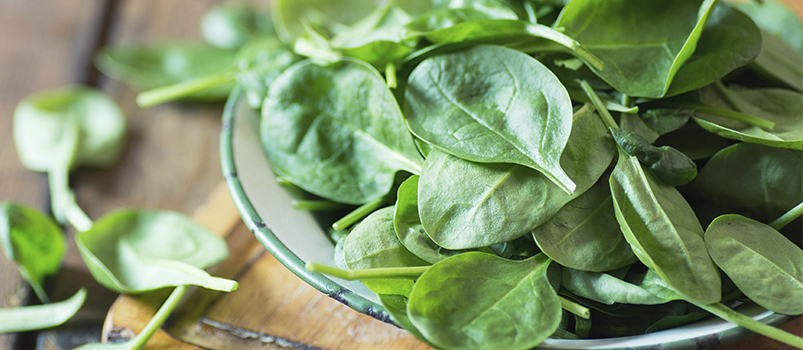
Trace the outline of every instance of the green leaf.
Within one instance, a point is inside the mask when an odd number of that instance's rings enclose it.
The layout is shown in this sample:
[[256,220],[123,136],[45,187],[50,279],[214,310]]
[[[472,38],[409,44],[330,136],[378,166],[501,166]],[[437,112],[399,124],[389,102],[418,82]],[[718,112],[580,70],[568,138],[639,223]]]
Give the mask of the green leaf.
[[[48,172],[57,167],[62,167],[64,162],[71,162],[67,167],[85,166],[97,168],[107,168],[115,164],[124,150],[125,142],[126,123],[122,112],[114,101],[98,90],[89,87],[76,86],[59,89],[39,92],[24,99],[17,107],[14,114],[13,135],[19,157],[25,167],[35,171]],[[77,135],[72,139],[69,134],[72,128],[76,128]]]
[[237,282],[214,277],[202,270],[227,258],[228,250],[225,241],[202,228],[188,218],[178,213],[128,210],[118,210],[99,219],[91,229],[76,235],[76,242],[82,257],[94,278],[101,284],[111,290],[121,293],[139,293],[172,286],[197,285],[216,290],[228,291],[237,290]]
[[803,94],[790,90],[771,88],[748,89],[730,88],[725,88],[723,92],[714,87],[708,87],[700,91],[702,101],[706,104],[725,109],[734,110],[758,118],[775,123],[775,127],[769,131],[759,127],[701,112],[695,113],[693,120],[705,129],[722,137],[739,141],[760,144],[775,147],[803,150]]
[[277,36],[285,43],[292,44],[305,32],[305,24],[317,30],[325,31],[329,34],[334,34],[357,22],[372,12],[377,6],[374,1],[364,0],[277,0],[271,2],[271,12]]
[[575,113],[568,144],[561,157],[561,165],[578,186],[571,196],[541,173],[528,167],[513,164],[495,163],[487,164],[470,162],[434,149],[425,161],[420,180],[418,197],[420,219],[426,232],[438,246],[450,249],[463,249],[481,247],[510,241],[526,234],[553,216],[559,209],[591,187],[609,166],[615,151],[615,146],[600,119],[589,105]]
[[419,278],[410,296],[407,310],[410,320],[426,339],[437,347],[469,349],[531,349],[557,330],[562,313],[559,299],[549,282],[546,272],[551,260],[541,254],[523,261],[510,261],[490,254],[469,252],[448,258],[434,265]]
[[[205,44],[184,43],[180,44],[162,44],[150,46],[124,46],[104,48],[95,55],[95,64],[100,71],[110,77],[143,90],[147,90],[202,78],[231,69],[235,63],[236,52],[218,48]],[[185,97],[194,100],[222,100],[227,97],[234,84],[223,84]]]
[[0,334],[7,333],[24,332],[49,328],[59,326],[71,318],[82,306],[86,298],[86,288],[81,288],[78,292],[68,299],[63,301],[44,305],[27,306],[18,308],[0,309]]
[[237,49],[253,39],[274,34],[274,28],[270,16],[265,11],[248,5],[228,2],[217,5],[205,13],[201,21],[201,32],[206,42],[217,47],[230,50]]
[[796,51],[781,39],[762,30],[761,32],[762,44],[761,52],[750,67],[763,75],[779,81],[798,91],[803,91],[803,53]]
[[44,303],[50,302],[43,287],[45,277],[52,275],[58,272],[65,250],[65,244],[62,230],[53,220],[34,209],[20,204],[6,202],[0,204],[0,246],[6,257],[18,267],[21,275],[31,286],[40,301]]
[[[344,256],[347,267],[351,270],[394,267],[425,266],[429,264],[406,249],[399,240],[394,229],[394,207],[386,207],[373,213],[366,218],[348,235],[344,244]],[[377,294],[391,294],[408,296],[414,284],[414,278],[377,278],[375,279],[363,279],[362,282],[372,291]]]
[[269,37],[257,40],[246,45],[239,51],[236,59],[238,71],[236,75],[237,82],[244,88],[249,105],[255,109],[260,108],[267,95],[270,85],[282,72],[301,59],[298,55],[294,54],[292,49],[275,38]]
[[572,109],[568,93],[553,74],[535,59],[514,50],[495,46],[477,46],[465,51],[433,57],[422,62],[410,75],[405,95],[405,115],[410,130],[417,136],[443,150],[470,161],[486,163],[512,163],[524,165],[539,171],[570,193],[575,190],[575,184],[560,166],[560,158],[570,134]]
[[760,3],[752,2],[734,2],[732,5],[745,13],[760,27],[770,34],[782,38],[789,45],[799,52],[803,52],[803,24],[798,13],[783,2],[782,1],[768,0]]
[[596,70],[597,74],[620,92],[631,96],[657,98],[664,96],[677,72],[693,53],[707,20],[717,0],[683,0],[670,2],[637,0],[573,0],[565,6],[556,24],[555,28],[565,28],[565,34],[575,39],[586,49],[607,64],[603,70]]
[[405,57],[415,48],[416,40],[402,40],[401,35],[402,29],[410,20],[410,16],[393,3],[389,3],[376,10],[354,25],[342,31],[331,39],[331,46],[335,49],[339,50],[346,56],[356,58],[369,63],[377,67],[383,67],[387,64],[397,61]]
[[691,184],[692,189],[708,201],[734,209],[749,215],[755,219],[768,222],[777,218],[799,203],[803,197],[803,163],[800,152],[784,149],[773,148],[754,144],[740,143],[724,149],[712,157],[701,170],[697,178]]
[[712,258],[721,269],[729,276],[742,292],[752,300],[763,307],[782,314],[793,315],[803,314],[803,272],[803,250],[790,241],[780,233],[766,224],[735,214],[719,216],[708,227],[705,234],[705,241]]
[[319,65],[311,61],[301,62],[288,69],[274,81],[262,109],[261,135],[263,147],[274,170],[281,176],[307,191],[337,202],[360,204],[379,198],[389,192],[396,172],[403,170],[413,173],[419,173],[422,160],[405,125],[396,101],[378,72],[367,64],[351,59],[344,59],[331,64]]
[[624,238],[616,221],[609,187],[606,181],[596,183],[587,191],[564,206],[550,219],[532,230],[532,234],[538,247],[548,256],[563,266],[581,270],[601,272],[617,269],[631,264],[637,260]]
[[669,146],[663,146],[659,147],[653,146],[650,143],[637,133],[618,128],[611,128],[610,131],[614,139],[622,150],[630,155],[634,156],[645,165],[649,166],[655,176],[666,184],[673,186],[681,186],[689,183],[697,176],[697,166],[691,159],[678,150]]
[[638,259],[649,268],[653,269],[675,289],[688,298],[705,303],[714,303],[720,300],[720,280],[719,273],[708,255],[703,238],[704,232],[691,207],[675,188],[659,182],[650,171],[643,168],[637,159],[620,150],[619,159],[610,179],[616,217],[621,229]]
[[568,268],[563,268],[561,286],[567,289],[576,295],[609,305],[616,303],[651,305],[665,303],[669,301],[652,294],[648,291],[638,285],[632,284],[605,273],[585,271]]

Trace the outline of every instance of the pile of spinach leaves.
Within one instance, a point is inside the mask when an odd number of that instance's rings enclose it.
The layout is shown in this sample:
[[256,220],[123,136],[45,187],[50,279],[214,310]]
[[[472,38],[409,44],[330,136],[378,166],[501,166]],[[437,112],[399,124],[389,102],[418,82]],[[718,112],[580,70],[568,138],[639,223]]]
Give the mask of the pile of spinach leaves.
[[[276,175],[316,198],[297,200],[296,208],[325,211],[351,204],[355,210],[333,224],[338,268],[309,263],[310,270],[361,280],[378,295],[395,322],[431,345],[447,349],[528,349],[548,338],[592,338],[634,335],[673,327],[713,315],[802,349],[803,339],[745,317],[728,307],[751,301],[780,314],[799,315],[803,284],[800,216],[803,212],[803,56],[774,33],[799,32],[800,20],[789,14],[782,23],[765,20],[778,9],[774,3],[733,6],[714,0],[394,0],[379,5],[369,0],[274,0],[271,14],[276,33],[247,44],[236,67],[219,73],[243,85],[252,107],[261,109],[262,145]],[[171,100],[208,88],[210,80],[203,79],[143,93],[142,104]],[[795,28],[761,28],[766,22]]]

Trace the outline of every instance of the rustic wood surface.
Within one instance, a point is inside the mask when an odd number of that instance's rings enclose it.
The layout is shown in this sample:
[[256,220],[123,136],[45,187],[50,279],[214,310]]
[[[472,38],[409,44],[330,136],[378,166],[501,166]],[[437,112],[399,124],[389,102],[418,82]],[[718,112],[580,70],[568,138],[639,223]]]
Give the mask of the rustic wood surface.
[[[200,40],[198,24],[203,13],[219,0],[0,0],[0,201],[17,201],[49,212],[49,199],[46,175],[24,169],[17,158],[11,134],[12,112],[20,100],[33,92],[75,84],[97,86],[119,103],[126,115],[129,128],[128,148],[119,165],[107,170],[78,169],[70,179],[80,205],[93,220],[119,207],[143,207],[181,212],[186,214],[201,213],[195,217],[212,230],[226,236],[232,250],[239,253],[230,265],[217,267],[219,273],[236,275],[241,284],[241,291],[220,297],[193,293],[188,297],[205,299],[209,307],[202,310],[205,322],[198,332],[178,335],[213,344],[237,344],[237,348],[278,348],[283,345],[306,346],[327,349],[377,348],[398,349],[425,348],[406,333],[357,313],[315,291],[290,273],[264,251],[245,228],[217,218],[232,218],[231,205],[220,197],[221,177],[218,146],[222,105],[177,103],[146,109],[138,108],[134,102],[136,90],[98,74],[92,67],[91,58],[96,48],[103,45],[189,40]],[[86,270],[72,243],[61,274],[47,281],[48,292],[54,300],[64,299],[83,285],[89,286],[89,301],[76,317],[63,326],[49,331],[0,335],[0,349],[68,349],[80,344],[101,339],[103,322],[107,320],[106,335],[124,338],[143,327],[165,295],[151,294],[136,298],[120,298],[96,284]],[[36,302],[14,267],[3,256],[0,260],[0,307],[14,307]],[[762,337],[754,337],[715,349],[783,349],[787,347]],[[151,349],[198,349],[180,342],[162,331],[146,348]],[[180,326],[189,319],[176,317],[166,329],[172,333],[188,331]],[[799,318],[783,326],[787,330],[803,335],[803,319]],[[799,13],[803,14],[803,0],[787,0]],[[267,334],[259,344],[247,341],[248,336]],[[240,327],[233,332],[222,328],[226,324]],[[72,242],[72,230],[67,230],[68,242]],[[184,303],[182,311],[193,310]]]

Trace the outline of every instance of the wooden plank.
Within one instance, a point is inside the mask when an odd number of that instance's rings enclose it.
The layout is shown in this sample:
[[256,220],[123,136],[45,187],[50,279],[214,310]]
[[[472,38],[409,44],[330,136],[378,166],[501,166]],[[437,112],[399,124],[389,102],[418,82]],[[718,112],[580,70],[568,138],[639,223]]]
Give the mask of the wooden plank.
[[[20,100],[35,92],[84,82],[85,63],[91,52],[103,0],[85,0],[63,1],[33,0],[22,1],[0,0],[0,81],[0,201],[16,201],[44,211],[50,211],[46,175],[32,172],[24,168],[17,157],[12,135],[12,120],[13,112]],[[4,256],[0,259],[0,307],[17,307],[25,304],[29,297],[27,285],[20,278],[16,268]],[[19,335],[15,334],[0,334],[0,349],[11,349]],[[26,340],[19,346],[32,346],[30,341]]]

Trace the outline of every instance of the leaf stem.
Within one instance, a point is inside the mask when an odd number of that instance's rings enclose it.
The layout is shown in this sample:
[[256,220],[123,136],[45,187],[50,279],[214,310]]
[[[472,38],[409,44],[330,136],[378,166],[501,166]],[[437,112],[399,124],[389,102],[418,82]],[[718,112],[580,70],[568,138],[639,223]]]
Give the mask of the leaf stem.
[[739,112],[712,106],[701,105],[693,107],[693,110],[701,113],[708,114],[745,123],[751,125],[756,126],[769,131],[773,130],[775,126],[775,123],[770,121]]
[[395,64],[391,62],[388,62],[385,68],[385,74],[388,88],[396,88],[398,85],[397,79],[396,68]]
[[357,280],[375,278],[416,278],[428,270],[431,266],[392,267],[388,268],[379,268],[356,270],[344,270],[339,268],[312,262],[308,262],[305,267],[307,271],[320,273],[348,280]]
[[219,73],[196,79],[171,85],[161,87],[143,92],[138,95],[136,101],[139,106],[144,107],[148,107],[182,98],[204,90],[218,86],[236,79],[237,70],[232,69]]
[[617,124],[608,110],[605,105],[587,81],[583,80],[579,80],[581,86],[583,90],[587,95],[592,102],[599,113],[602,120],[608,128],[619,128],[618,124]]
[[528,23],[526,30],[528,34],[546,39],[552,41],[568,48],[578,57],[582,59],[591,66],[596,69],[602,71],[605,67],[605,63],[586,49],[578,42],[570,37],[554,29],[543,25]]
[[686,300],[691,303],[727,321],[731,322],[755,332],[784,343],[799,348],[803,348],[803,338],[797,336],[775,327],[762,323],[735,311],[720,303],[710,304],[701,303],[690,300]]
[[173,291],[165,302],[158,310],[154,316],[145,327],[131,342],[134,342],[131,347],[133,349],[141,349],[145,344],[161,326],[176,307],[186,292],[188,287],[186,286],[178,286]]
[[210,276],[204,283],[203,288],[213,290],[219,291],[228,292],[236,291],[239,287],[238,282],[228,279],[218,277]]
[[786,213],[777,219],[771,222],[769,225],[776,230],[779,230],[799,217],[803,214],[803,201],[801,203],[794,207]]
[[568,311],[582,318],[586,319],[590,319],[590,313],[589,309],[581,305],[571,301],[561,296],[558,296],[561,306],[564,310]]
[[292,207],[297,210],[316,211],[327,211],[339,209],[343,208],[345,206],[343,204],[330,201],[326,200],[293,200],[291,203]]
[[379,198],[364,204],[337,221],[332,224],[332,228],[339,231],[344,229],[352,225],[367,216],[374,211],[379,208],[384,201],[384,198]]

